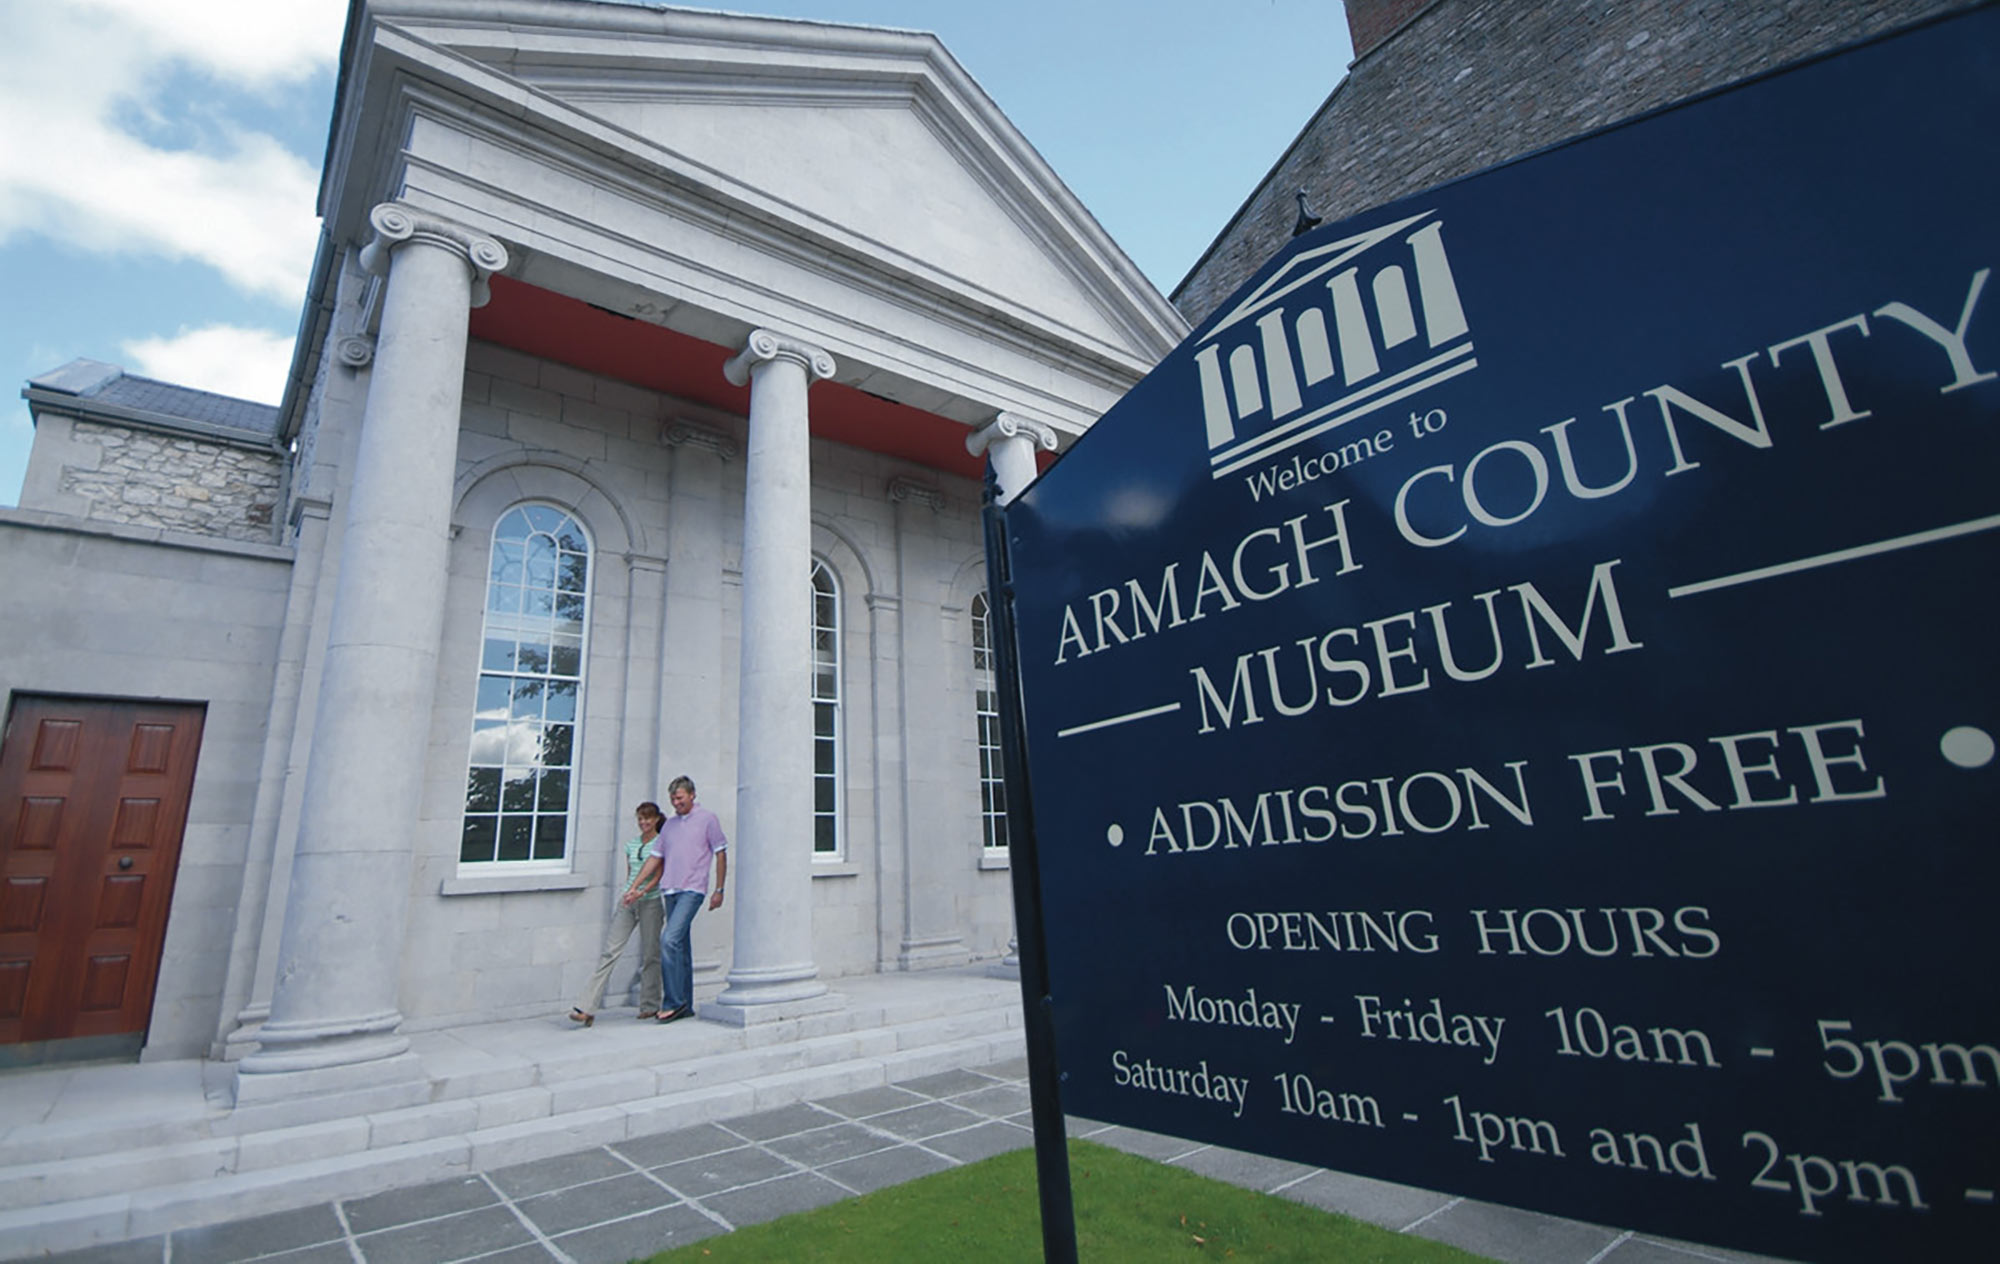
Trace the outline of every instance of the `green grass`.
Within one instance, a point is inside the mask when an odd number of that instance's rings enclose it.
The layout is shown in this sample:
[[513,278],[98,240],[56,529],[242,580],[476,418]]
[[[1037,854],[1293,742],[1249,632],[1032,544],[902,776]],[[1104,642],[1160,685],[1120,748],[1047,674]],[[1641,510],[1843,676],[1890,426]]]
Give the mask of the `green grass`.
[[[1307,1264],[1474,1262],[1481,1258],[1442,1244],[1381,1229],[1359,1221],[1228,1184],[1092,1143],[1072,1140],[1069,1148],[1079,1261],[1084,1262],[1220,1259]],[[1019,1150],[869,1194],[705,1240],[651,1257],[651,1264],[717,1264],[809,1261],[818,1264],[896,1264],[903,1261],[993,1264],[1041,1260],[1041,1234],[1033,1150]]]

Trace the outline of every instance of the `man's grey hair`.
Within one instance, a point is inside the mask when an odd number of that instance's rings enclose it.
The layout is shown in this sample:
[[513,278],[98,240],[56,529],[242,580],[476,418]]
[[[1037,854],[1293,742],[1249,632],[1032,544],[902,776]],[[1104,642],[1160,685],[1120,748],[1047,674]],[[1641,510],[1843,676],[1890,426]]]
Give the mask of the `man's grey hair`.
[[695,785],[691,778],[684,775],[675,777],[670,784],[668,793],[670,798],[677,791],[684,789],[693,797],[697,793]]

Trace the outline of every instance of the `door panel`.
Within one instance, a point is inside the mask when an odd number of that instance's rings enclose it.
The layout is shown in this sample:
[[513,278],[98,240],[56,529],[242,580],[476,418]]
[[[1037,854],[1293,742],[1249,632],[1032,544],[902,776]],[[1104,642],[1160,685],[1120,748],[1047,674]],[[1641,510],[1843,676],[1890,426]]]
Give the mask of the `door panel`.
[[143,1032],[148,1023],[203,720],[201,706],[17,695],[0,750],[0,1045]]

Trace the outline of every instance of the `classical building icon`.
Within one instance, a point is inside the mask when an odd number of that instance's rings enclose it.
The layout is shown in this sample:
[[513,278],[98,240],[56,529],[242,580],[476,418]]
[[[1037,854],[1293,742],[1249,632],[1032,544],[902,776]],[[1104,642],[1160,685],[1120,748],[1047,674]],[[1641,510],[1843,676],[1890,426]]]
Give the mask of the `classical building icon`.
[[1445,248],[1442,223],[1426,212],[1304,252],[1215,321],[1195,357],[1213,478],[1221,478],[1289,450],[1477,367],[1472,338]]

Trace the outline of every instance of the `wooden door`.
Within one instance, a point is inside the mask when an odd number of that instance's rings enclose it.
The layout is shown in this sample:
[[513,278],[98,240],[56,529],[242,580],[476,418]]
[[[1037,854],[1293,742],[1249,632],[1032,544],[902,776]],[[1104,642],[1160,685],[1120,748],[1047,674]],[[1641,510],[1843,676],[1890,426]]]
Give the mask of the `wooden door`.
[[201,705],[16,695],[0,749],[0,1045],[143,1033],[149,1020],[204,716]]

